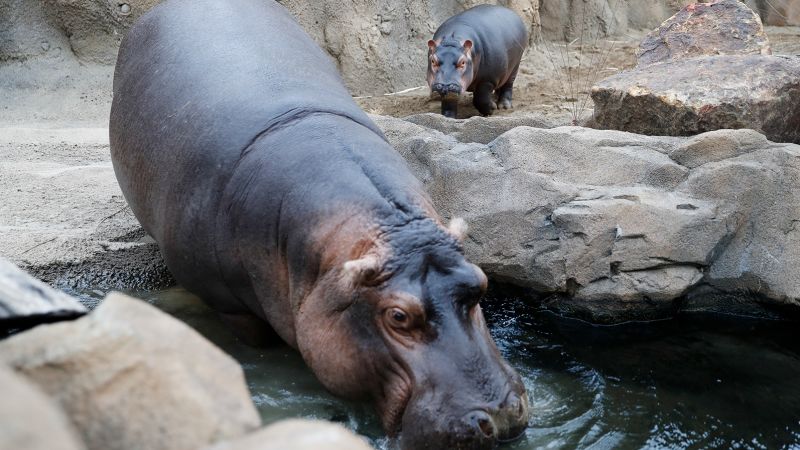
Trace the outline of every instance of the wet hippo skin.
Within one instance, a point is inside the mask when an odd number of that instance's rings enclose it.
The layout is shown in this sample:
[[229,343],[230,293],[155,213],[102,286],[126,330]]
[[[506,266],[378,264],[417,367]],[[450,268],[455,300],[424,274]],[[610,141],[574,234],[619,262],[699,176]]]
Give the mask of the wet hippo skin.
[[485,449],[521,433],[528,422],[528,400],[519,376],[502,358],[488,333],[478,301],[487,286],[484,272],[464,259],[461,243],[467,228],[458,218],[445,227],[420,183],[370,119],[355,105],[330,60],[278,3],[260,0],[167,0],[144,15],[123,40],[116,68],[110,126],[112,160],[122,191],[143,228],[156,240],[171,271],[183,286],[202,297],[244,339],[258,342],[273,332],[299,351],[320,381],[336,395],[373,401],[385,427],[406,449],[441,448]]
[[[456,118],[458,97],[465,92],[473,92],[473,104],[482,115],[488,115],[498,108],[511,109],[513,86],[528,39],[527,27],[517,14],[505,7],[493,5],[478,5],[448,19],[438,29],[429,42],[427,81],[432,92],[442,95],[442,114],[448,117]],[[496,102],[492,97],[493,92],[498,97]]]

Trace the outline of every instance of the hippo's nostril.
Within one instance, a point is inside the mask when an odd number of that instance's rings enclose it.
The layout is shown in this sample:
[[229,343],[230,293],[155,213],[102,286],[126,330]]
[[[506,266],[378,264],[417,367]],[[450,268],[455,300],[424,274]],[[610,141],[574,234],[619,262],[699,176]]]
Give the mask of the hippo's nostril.
[[432,86],[432,90],[435,92],[444,93],[445,89],[445,86],[441,83],[434,83]]
[[493,437],[495,432],[494,427],[489,419],[479,419],[478,424],[479,427],[485,436],[489,437]]
[[496,430],[493,422],[490,416],[485,411],[473,411],[468,415],[468,419],[467,421],[471,428],[480,435],[487,438],[495,438]]

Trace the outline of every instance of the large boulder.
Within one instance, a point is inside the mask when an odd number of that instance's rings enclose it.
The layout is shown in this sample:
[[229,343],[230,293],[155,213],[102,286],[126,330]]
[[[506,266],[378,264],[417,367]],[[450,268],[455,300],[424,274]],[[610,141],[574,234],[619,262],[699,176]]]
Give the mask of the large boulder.
[[0,396],[4,399],[0,403],[0,450],[81,450],[85,449],[72,425],[64,414],[38,387],[11,371],[4,365],[0,364]]
[[105,450],[126,449],[157,450],[201,448],[220,440],[236,438],[260,426],[260,419],[252,402],[239,364],[188,326],[142,301],[113,293],[90,314],[76,321],[41,326],[0,342],[0,359],[34,382],[62,407],[78,430],[89,449]]
[[706,4],[690,4],[645,37],[640,46],[637,68],[619,73],[597,83],[590,92],[596,109],[589,125],[603,129],[614,129],[644,134],[686,136],[719,129],[754,128],[776,142],[800,142],[800,57],[772,56],[769,44],[758,15],[738,0],[719,0]]
[[767,55],[771,54],[769,42],[758,15],[738,0],[720,0],[709,3],[695,3],[688,5],[647,35],[641,43],[637,55],[638,65],[643,66],[659,62],[681,60],[693,57],[711,55],[746,54]]
[[46,322],[50,322],[74,318],[86,314],[86,308],[73,298],[48,286],[44,283],[32,277],[5,259],[0,256],[0,334],[4,330],[18,328],[24,328]]
[[[428,189],[438,210],[446,217],[464,217],[471,227],[465,245],[468,257],[495,279],[529,287],[548,296],[547,306],[598,322],[664,318],[689,305],[686,299],[701,291],[744,300],[750,313],[765,313],[760,304],[796,308],[800,299],[800,281],[794,268],[800,261],[800,233],[795,233],[795,221],[800,218],[800,193],[796,188],[800,171],[800,145],[774,144],[752,130],[721,130],[690,138],[654,137],[576,127],[543,129],[521,126],[504,132],[488,143],[462,142],[464,121],[452,121],[444,132],[415,123],[438,123],[433,119],[411,118],[414,122],[377,116],[373,117]],[[711,303],[702,307],[725,311],[723,302]]]
[[773,141],[800,143],[800,57],[748,55],[728,55],[693,58],[654,64],[619,73],[598,83],[592,90],[591,95],[595,105],[593,127],[622,130],[641,134],[686,136],[719,129],[735,129],[748,128],[760,131]]
[[363,439],[340,425],[328,422],[297,419],[291,419],[275,423],[251,434],[235,440],[218,443],[206,450],[347,450],[371,450],[371,446]]

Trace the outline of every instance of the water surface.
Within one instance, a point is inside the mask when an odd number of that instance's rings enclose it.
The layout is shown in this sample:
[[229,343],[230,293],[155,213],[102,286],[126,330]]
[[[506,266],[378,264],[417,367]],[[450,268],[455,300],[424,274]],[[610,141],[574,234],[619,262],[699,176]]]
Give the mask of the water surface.
[[[483,303],[488,323],[502,353],[522,375],[532,400],[532,423],[523,440],[501,447],[508,450],[589,448],[594,449],[683,448],[800,449],[800,324],[720,318],[683,318],[662,322],[599,328],[532,308],[524,297],[493,289]],[[349,403],[327,393],[306,367],[300,355],[283,345],[257,350],[239,343],[200,300],[179,288],[138,295],[191,325],[242,363],[254,401],[265,423],[291,417],[304,417],[337,421],[369,438],[377,448],[391,447],[369,405]]]

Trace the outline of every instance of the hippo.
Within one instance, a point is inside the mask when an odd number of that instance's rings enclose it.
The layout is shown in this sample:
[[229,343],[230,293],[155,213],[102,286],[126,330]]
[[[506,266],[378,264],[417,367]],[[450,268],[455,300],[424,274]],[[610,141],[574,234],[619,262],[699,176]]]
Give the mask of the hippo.
[[[437,30],[429,43],[427,81],[433,95],[440,94],[442,99],[442,114],[447,117],[456,118],[459,96],[465,92],[473,92],[473,105],[485,117],[498,108],[512,109],[513,86],[528,39],[527,27],[519,16],[510,9],[495,5],[478,5],[447,19]],[[492,98],[492,93],[497,93],[497,103]]]
[[374,404],[387,433],[405,449],[488,449],[525,431],[529,415],[528,398],[520,377],[501,356],[488,331],[479,302],[487,286],[487,277],[464,257],[465,221],[455,218],[445,226],[422,185],[375,124],[353,101],[329,56],[319,48],[278,2],[261,0],[166,0],[142,16],[122,41],[115,70],[110,125],[111,156],[115,173],[125,198],[146,232],[155,239],[172,274],[182,286],[201,297],[244,342],[263,345],[278,337],[297,350],[318,379],[333,394]]

